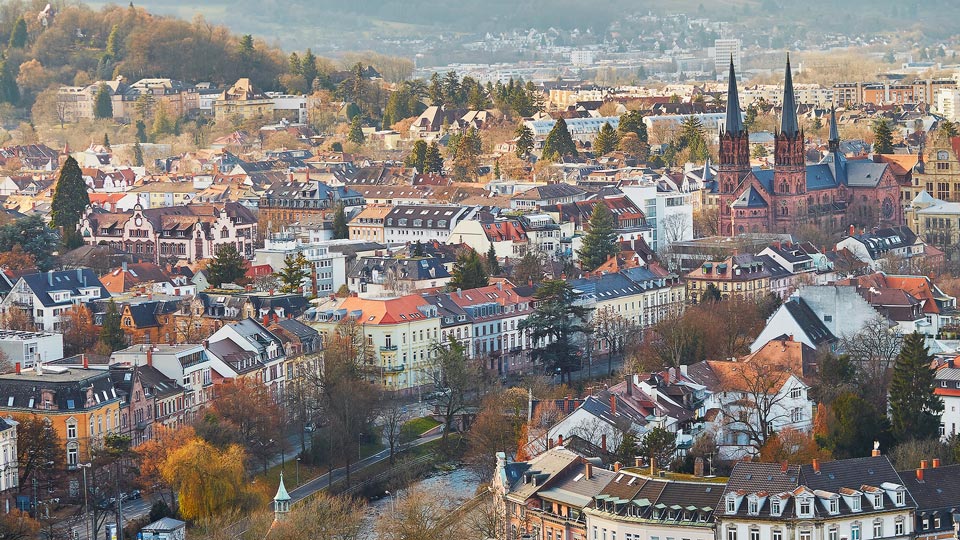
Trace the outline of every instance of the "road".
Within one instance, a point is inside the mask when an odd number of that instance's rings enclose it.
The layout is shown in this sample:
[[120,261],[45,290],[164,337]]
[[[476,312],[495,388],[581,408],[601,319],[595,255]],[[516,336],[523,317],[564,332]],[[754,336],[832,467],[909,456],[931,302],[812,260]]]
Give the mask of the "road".
[[[122,514],[125,525],[132,521],[139,519],[149,514],[153,501],[145,497],[140,499],[125,501],[122,504]],[[85,524],[79,517],[63,521],[55,525],[55,528],[68,530],[70,531],[69,538],[80,540],[89,540],[87,531],[90,527]],[[103,539],[105,537],[106,523],[115,521],[113,512],[107,518],[104,524],[100,526],[99,538]],[[89,524],[91,520],[88,513],[85,521]]]

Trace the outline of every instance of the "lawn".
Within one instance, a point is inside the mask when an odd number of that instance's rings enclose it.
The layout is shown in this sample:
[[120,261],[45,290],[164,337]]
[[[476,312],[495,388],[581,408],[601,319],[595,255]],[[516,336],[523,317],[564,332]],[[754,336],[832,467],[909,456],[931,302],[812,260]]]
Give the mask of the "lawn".
[[442,424],[442,422],[438,421],[431,417],[422,417],[420,418],[412,419],[404,424],[403,428],[408,429],[417,434],[422,434]]

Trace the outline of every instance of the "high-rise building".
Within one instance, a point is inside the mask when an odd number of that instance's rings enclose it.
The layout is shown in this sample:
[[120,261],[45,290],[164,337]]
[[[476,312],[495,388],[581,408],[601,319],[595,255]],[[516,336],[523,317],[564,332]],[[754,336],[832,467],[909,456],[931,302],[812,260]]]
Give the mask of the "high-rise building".
[[726,69],[728,64],[732,58],[736,73],[741,73],[741,56],[740,52],[741,42],[739,39],[717,39],[715,42],[715,71],[717,75],[717,80],[722,80],[726,74]]

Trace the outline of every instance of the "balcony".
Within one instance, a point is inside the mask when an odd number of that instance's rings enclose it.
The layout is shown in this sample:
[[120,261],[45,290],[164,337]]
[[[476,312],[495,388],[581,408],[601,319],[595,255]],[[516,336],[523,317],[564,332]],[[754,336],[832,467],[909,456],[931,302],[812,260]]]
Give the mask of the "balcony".
[[401,372],[405,370],[405,364],[398,364],[396,365],[390,365],[385,368],[385,371],[391,373],[397,373]]
[[396,352],[398,349],[397,345],[385,345],[380,347],[380,351],[383,352]]

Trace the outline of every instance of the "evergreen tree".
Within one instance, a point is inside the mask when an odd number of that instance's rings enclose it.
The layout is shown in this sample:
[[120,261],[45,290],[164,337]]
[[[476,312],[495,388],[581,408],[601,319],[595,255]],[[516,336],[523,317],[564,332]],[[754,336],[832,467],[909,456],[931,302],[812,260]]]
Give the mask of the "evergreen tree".
[[17,85],[16,78],[7,59],[3,58],[0,62],[0,102],[9,103],[14,105],[18,103],[20,96],[19,89]]
[[135,124],[136,128],[136,140],[141,143],[147,142],[146,125],[142,119],[138,119]]
[[310,276],[308,269],[310,264],[302,252],[298,252],[296,256],[291,254],[284,257],[284,267],[276,275],[277,279],[281,282],[281,291],[285,293],[297,293],[302,285],[303,281]]
[[254,43],[252,35],[247,34],[242,36],[238,45],[238,53],[240,68],[240,72],[245,75],[249,76],[252,71],[255,52]]
[[578,156],[576,146],[568,130],[567,125],[564,119],[560,117],[546,137],[543,148],[542,155],[543,159],[555,161],[567,155]]
[[99,344],[102,351],[111,353],[126,347],[126,336],[121,327],[121,317],[116,304],[113,300],[109,300],[103,319],[99,337]]
[[948,137],[956,137],[960,132],[956,123],[943,119],[938,124],[938,131],[944,134]]
[[168,113],[166,107],[161,103],[156,109],[153,125],[151,131],[151,135],[154,140],[165,134],[169,134],[175,132],[175,123]]
[[912,439],[923,440],[939,437],[940,418],[944,408],[943,402],[935,393],[935,373],[931,366],[932,356],[925,345],[925,337],[915,331],[904,338],[901,350],[896,359],[889,392],[892,432],[897,441],[902,442]]
[[103,139],[103,143],[102,144],[105,148],[110,149],[110,142],[109,137],[107,133],[104,133]]
[[500,179],[502,175],[502,172],[500,166],[498,158],[494,163],[493,175],[495,179]]
[[359,114],[354,116],[351,122],[350,128],[348,136],[348,141],[359,145],[363,144],[365,138],[362,129],[362,115]]
[[245,276],[247,264],[233,243],[228,244],[222,244],[216,248],[216,254],[207,267],[207,273],[208,281],[215,287],[219,287],[225,283],[233,283]]
[[594,141],[593,148],[595,156],[598,157],[602,156],[616,149],[619,143],[619,138],[617,133],[609,123],[604,123]]
[[437,173],[442,173],[443,171],[444,161],[438,145],[436,141],[433,141],[427,149],[425,160],[425,166],[426,172]]
[[451,273],[451,279],[447,286],[451,290],[462,289],[464,290],[487,286],[489,284],[488,275],[484,268],[483,262],[475,250],[471,249],[466,249],[459,254]]
[[572,287],[565,280],[546,280],[541,283],[534,295],[537,306],[532,314],[519,324],[520,331],[529,331],[534,343],[544,340],[548,343],[543,347],[536,347],[533,351],[533,358],[559,375],[562,383],[565,376],[580,366],[580,350],[575,340],[577,335],[585,331],[583,323],[588,313],[587,308],[576,304],[577,296]]
[[515,153],[518,158],[523,159],[530,154],[534,146],[534,134],[532,130],[524,124],[522,122],[515,131],[516,141],[516,148]]
[[638,111],[630,111],[620,116],[617,132],[621,138],[628,133],[632,133],[636,134],[641,143],[648,143],[647,127],[643,120],[643,115]]
[[312,50],[308,48],[305,54],[300,60],[300,68],[299,72],[303,77],[306,82],[308,94],[313,87],[314,83],[318,76],[317,59]]
[[94,107],[94,115],[96,119],[113,119],[113,111],[112,100],[109,88],[106,84],[101,83],[96,93]]
[[875,154],[893,154],[893,146],[892,131],[889,122],[885,119],[880,119],[875,122],[873,127],[874,141],[873,150]]
[[611,257],[617,255],[620,251],[615,230],[616,223],[614,215],[604,203],[595,203],[589,222],[589,227],[582,240],[581,248],[578,253],[581,268],[587,271],[592,271],[604,263]]
[[119,35],[119,26],[115,24],[112,28],[107,40],[105,53],[113,59],[119,59],[120,54],[119,47],[120,36]]
[[76,159],[71,156],[67,158],[60,170],[51,203],[51,225],[55,227],[61,227],[65,230],[72,230],[76,229],[86,208],[90,203],[86,185],[82,176],[82,172]]
[[135,166],[140,167],[144,167],[144,159],[143,150],[139,140],[134,143],[133,149]]
[[21,15],[16,21],[8,43],[10,48],[18,48],[16,49],[24,48],[27,42],[28,38],[27,26],[24,17]]
[[486,254],[486,270],[489,275],[497,275],[501,274],[502,270],[499,263],[495,250],[493,243],[491,242],[490,246]]
[[414,143],[410,153],[405,161],[405,166],[416,168],[418,172],[423,173],[425,172],[426,161],[428,145],[424,140],[418,139]]
[[333,220],[333,235],[334,239],[349,239],[349,231],[348,224],[345,212],[345,208],[343,204],[338,204],[336,208]]
[[336,141],[331,144],[331,151],[336,152],[343,152],[342,142]]
[[703,126],[699,119],[694,116],[690,116],[681,123],[681,130],[678,136],[673,142],[671,146],[676,154],[685,149],[689,149],[690,153],[690,159],[695,162],[704,161],[709,155],[709,151]]
[[461,136],[455,139],[451,138],[451,143],[454,147],[453,158],[453,175],[457,180],[464,181],[471,181],[476,179],[479,166],[479,156],[482,149],[482,142],[478,131],[472,127]]

